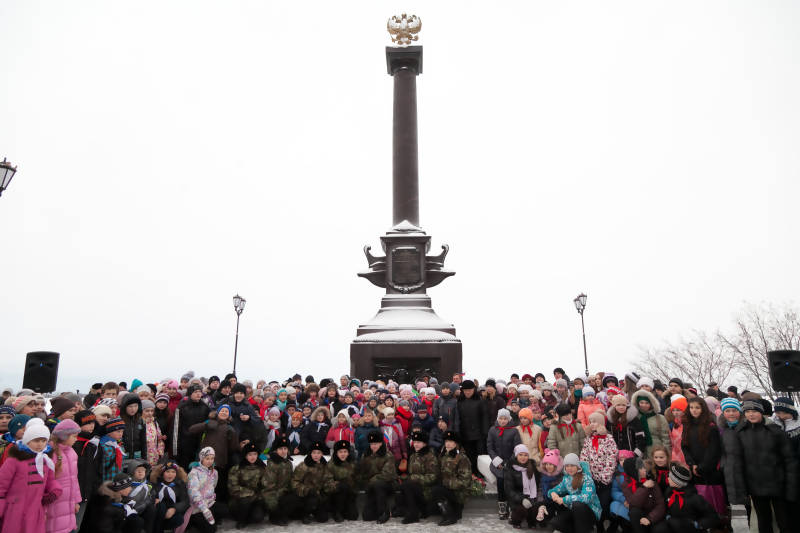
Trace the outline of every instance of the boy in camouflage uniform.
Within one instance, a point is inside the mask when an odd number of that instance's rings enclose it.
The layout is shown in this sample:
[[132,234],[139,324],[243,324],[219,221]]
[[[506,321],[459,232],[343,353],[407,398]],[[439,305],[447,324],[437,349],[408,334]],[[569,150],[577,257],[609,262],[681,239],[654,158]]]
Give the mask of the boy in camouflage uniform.
[[405,516],[401,523],[406,524],[419,522],[420,518],[426,518],[429,514],[428,505],[431,501],[431,489],[439,481],[439,461],[431,448],[427,444],[429,437],[427,433],[421,430],[413,432],[411,436],[412,446],[409,454],[407,472],[407,476],[401,480],[400,490],[402,505],[405,511]]
[[358,511],[356,503],[356,494],[354,489],[356,481],[356,465],[354,459],[354,455],[349,442],[345,440],[341,440],[334,443],[332,458],[327,467],[331,475],[327,491],[330,496],[330,507],[336,522],[342,522],[345,518],[349,520],[358,520]]
[[232,516],[236,518],[236,528],[242,528],[248,524],[260,523],[264,518],[264,506],[262,494],[262,482],[265,466],[259,458],[259,451],[253,443],[248,443],[242,449],[242,461],[230,470],[228,479],[229,499],[229,504]]
[[440,527],[455,524],[461,517],[464,503],[472,483],[472,470],[470,461],[460,444],[459,434],[448,430],[444,435],[444,446],[439,458],[441,477],[441,483],[432,488],[432,498],[437,504],[441,510],[443,518],[439,523]]
[[324,522],[328,520],[326,488],[330,486],[330,474],[327,469],[327,462],[323,456],[324,445],[315,441],[311,446],[309,453],[301,464],[295,470],[292,477],[291,487],[300,500],[299,504],[303,510],[303,524],[311,523],[313,514],[318,522]]
[[284,437],[279,437],[273,443],[268,462],[262,476],[263,501],[269,513],[271,524],[286,526],[288,522],[288,518],[294,509],[299,508],[298,500],[291,487],[293,472],[292,461],[288,458],[289,452],[289,441]]
[[362,518],[366,521],[376,520],[380,524],[389,521],[388,498],[392,491],[397,478],[394,455],[388,453],[381,431],[375,430],[369,434],[367,439],[369,446],[361,459],[358,471],[360,479],[366,490],[366,502]]

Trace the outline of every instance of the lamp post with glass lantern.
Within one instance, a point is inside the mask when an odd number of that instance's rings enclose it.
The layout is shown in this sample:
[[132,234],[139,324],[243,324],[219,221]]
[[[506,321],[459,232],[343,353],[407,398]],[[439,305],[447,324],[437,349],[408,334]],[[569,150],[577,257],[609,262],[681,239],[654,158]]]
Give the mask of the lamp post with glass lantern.
[[588,364],[585,330],[584,321],[584,311],[586,307],[587,295],[582,293],[575,297],[573,301],[577,310],[581,317],[582,332],[583,338],[584,357],[585,363],[585,374],[588,379],[588,375],[589,377]]
[[236,367],[238,347],[238,343],[239,323],[240,317],[244,309],[246,302],[244,298],[236,294],[233,298],[234,309],[236,313],[237,317],[234,355],[233,372],[234,376],[236,373]]
[[0,196],[2,193],[8,186],[11,180],[15,174],[17,170],[17,168],[13,166],[4,158],[2,162],[0,162]]

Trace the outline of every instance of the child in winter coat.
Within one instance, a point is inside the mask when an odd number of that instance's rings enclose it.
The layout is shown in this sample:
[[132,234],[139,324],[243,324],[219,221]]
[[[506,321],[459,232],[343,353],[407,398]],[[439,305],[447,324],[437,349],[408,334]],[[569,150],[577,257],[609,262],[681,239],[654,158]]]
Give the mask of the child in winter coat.
[[560,403],[556,409],[556,414],[559,416],[557,425],[552,426],[549,432],[547,442],[547,448],[558,448],[563,458],[570,453],[578,455],[581,451],[585,437],[584,429],[581,423],[574,420],[569,405]]
[[100,438],[93,434],[95,426],[95,415],[89,410],[76,412],[74,419],[80,428],[76,441],[73,448],[77,456],[78,482],[82,500],[76,519],[76,529],[80,529],[89,501],[96,493],[103,481],[103,466],[102,455],[99,450]]
[[[699,495],[691,481],[692,477],[689,470],[678,464],[671,464],[668,480],[669,487],[665,495],[666,501],[666,509],[667,519],[653,526],[652,533],[689,533],[695,531],[702,531],[721,526],[721,521],[718,515],[706,500]],[[785,531],[790,531],[791,527]],[[783,526],[780,531],[784,531]]]
[[559,484],[563,478],[563,461],[557,449],[546,449],[543,455],[539,468],[540,477],[539,484],[539,490],[537,496],[537,511],[535,519],[538,526],[544,527],[556,513],[558,507],[547,495],[548,491]]
[[798,420],[798,412],[791,397],[776,397],[774,404],[774,413],[772,420],[786,432],[796,456],[800,458],[800,420]]
[[[303,416],[302,411],[295,411],[290,418],[290,422],[287,428],[285,436],[289,444],[290,455],[300,455],[301,437],[302,431],[305,425],[305,422]],[[275,446],[273,442],[273,447]]]
[[624,476],[625,480],[621,487],[622,492],[628,505],[629,520],[631,529],[634,533],[643,533],[651,531],[653,526],[661,522],[665,515],[666,508],[663,494],[654,480],[647,478],[647,469],[641,458],[636,457],[626,459],[623,464]]
[[670,435],[668,423],[664,416],[660,414],[660,403],[652,393],[641,388],[633,394],[630,400],[631,405],[628,409],[628,420],[638,417],[645,435],[645,439],[646,453],[647,457],[652,457],[654,446],[663,446],[669,454],[670,446]]
[[331,450],[336,442],[342,440],[346,440],[352,444],[354,441],[354,433],[352,427],[352,421],[347,409],[342,409],[337,414],[335,423],[328,431],[326,438],[326,446]]
[[143,459],[138,459],[129,463],[132,483],[131,484],[132,489],[128,497],[131,501],[134,509],[144,522],[145,531],[151,531],[154,523],[156,510],[156,494],[153,489],[153,485],[148,481],[149,463]]
[[668,483],[668,477],[671,464],[669,453],[665,447],[661,446],[655,446],[652,450],[653,469],[652,473],[655,480],[662,492],[664,494],[669,486]]
[[431,498],[439,507],[442,513],[442,519],[437,525],[446,526],[454,524],[462,517],[463,506],[472,482],[472,467],[471,462],[460,442],[460,437],[456,432],[448,431],[444,435],[444,446],[439,456],[441,479],[440,483],[433,487],[431,494]]
[[360,460],[358,472],[359,481],[363,484],[366,492],[366,503],[363,513],[363,521],[370,521],[376,520],[380,524],[389,520],[388,498],[392,491],[392,487],[397,478],[396,468],[394,456],[388,452],[382,433],[379,429],[375,429],[368,434],[368,446]]
[[145,457],[147,452],[145,427],[142,418],[142,403],[137,394],[130,393],[123,396],[120,406],[120,416],[125,423],[125,427],[121,441],[122,446],[126,453],[126,459],[137,459]]
[[28,422],[21,439],[8,449],[8,457],[0,469],[0,520],[2,524],[2,533],[45,533],[45,507],[55,501],[61,495],[62,490],[54,475],[55,465],[52,459],[52,447],[47,443],[51,434],[41,419],[35,418]]
[[517,428],[518,433],[519,431],[521,443],[527,446],[530,459],[538,466],[541,460],[542,454],[540,447],[541,427],[535,424],[533,412],[530,408],[524,408],[519,411],[519,424]]
[[673,395],[671,403],[665,414],[666,420],[671,424],[671,429],[669,434],[671,455],[671,462],[685,464],[686,460],[682,450],[682,444],[683,422],[688,407],[688,403],[685,397],[681,395]]
[[149,400],[142,400],[142,423],[144,424],[145,438],[145,453],[142,457],[152,466],[158,463],[165,454],[165,445],[166,437],[162,432],[160,427],[155,418],[155,404]]
[[624,395],[616,395],[611,399],[611,404],[606,412],[607,425],[610,429],[610,434],[617,446],[618,450],[628,450],[632,452],[637,456],[644,458],[646,457],[646,444],[645,433],[640,419],[635,413],[630,411],[628,402]]
[[586,428],[589,424],[588,416],[592,413],[599,411],[604,413],[605,409],[601,402],[597,400],[595,392],[593,388],[589,386],[585,386],[582,390],[581,400],[577,412],[578,421]]
[[608,517],[611,500],[611,483],[616,470],[618,458],[618,452],[615,441],[609,436],[605,426],[605,410],[592,412],[589,416],[589,434],[585,440],[580,457],[581,462],[586,462],[589,466],[603,513],[603,518]]
[[305,525],[311,523],[313,515],[317,522],[326,522],[328,518],[328,507],[327,494],[330,484],[329,473],[327,469],[327,462],[323,455],[328,448],[316,442],[303,461],[294,471],[292,477],[291,487],[299,499],[301,508],[303,509],[302,520]]
[[371,409],[366,409],[361,417],[358,421],[354,432],[355,452],[357,458],[361,458],[369,447],[368,442],[368,434],[379,428],[377,417]]
[[103,471],[103,481],[112,481],[116,475],[122,472],[123,465],[122,464],[125,457],[125,451],[119,443],[124,435],[125,425],[121,418],[117,417],[109,420],[104,427],[104,435],[99,439],[100,451],[102,455]]
[[412,404],[409,400],[401,399],[398,403],[394,413],[396,422],[399,423],[404,435],[409,435],[410,433],[412,421],[414,417],[414,413]]
[[216,531],[218,520],[227,514],[226,504],[217,502],[215,492],[218,481],[218,473],[214,467],[215,455],[214,449],[210,447],[203,447],[199,453],[199,465],[194,467],[188,475],[188,493],[191,504],[191,516],[188,524],[195,527],[203,533],[212,533]]
[[269,455],[269,459],[262,475],[263,501],[269,513],[270,522],[274,525],[284,526],[288,525],[288,519],[294,510],[299,508],[298,501],[291,488],[291,482],[293,471],[292,462],[289,458],[290,443],[284,436],[274,442]]
[[72,447],[76,441],[80,428],[77,423],[70,419],[65,419],[57,424],[52,431],[51,445],[53,449],[53,458],[55,465],[55,478],[62,489],[61,495],[53,502],[45,508],[46,519],[46,532],[51,533],[69,533],[77,528],[76,514],[80,509],[80,505],[82,501],[78,479],[78,457]]
[[408,472],[400,487],[400,496],[398,506],[403,508],[405,515],[401,523],[406,524],[419,522],[420,518],[428,516],[431,499],[431,490],[440,477],[438,459],[428,444],[429,436],[422,430],[415,430],[411,436],[411,447],[409,451]]
[[441,395],[433,402],[433,410],[432,414],[434,419],[438,421],[439,417],[443,415],[447,416],[449,425],[447,429],[459,431],[457,416],[458,401],[454,394],[459,388],[458,384],[454,383],[441,386]]
[[496,424],[489,431],[487,439],[487,450],[491,460],[490,469],[497,479],[498,514],[501,520],[508,520],[509,513],[505,491],[505,484],[503,478],[505,471],[503,465],[515,456],[515,447],[521,443],[521,437],[515,426],[511,425],[511,418],[510,413],[506,408],[498,409]]
[[429,408],[428,408],[425,403],[420,403],[417,408],[416,413],[412,422],[412,427],[418,427],[428,435],[436,425],[436,421],[431,417]]
[[636,457],[634,453],[628,450],[619,450],[618,459],[618,463],[612,483],[611,490],[611,502],[609,507],[610,517],[612,524],[610,530],[615,531],[617,526],[621,524],[624,530],[630,529],[629,526],[630,517],[626,499],[621,487],[630,481],[626,479],[623,464],[626,459]]
[[526,520],[528,527],[532,528],[536,527],[536,518],[538,509],[542,504],[537,502],[538,491],[536,465],[530,457],[527,446],[519,443],[514,449],[514,457],[506,463],[503,479],[505,486],[504,491],[510,510],[510,522],[515,529],[521,528],[521,521]]
[[722,447],[720,435],[707,404],[704,400],[698,397],[692,397],[688,403],[688,408],[683,420],[683,429],[681,447],[687,465],[692,472],[695,485],[698,491],[721,516],[727,513],[727,508],[724,495],[722,474],[719,468],[722,452]]
[[551,523],[554,529],[560,531],[572,531],[576,533],[588,533],[593,531],[595,524],[600,518],[602,510],[591,476],[589,465],[580,461],[577,455],[571,453],[564,458],[564,477],[558,485],[549,490],[547,494],[550,499],[560,507],[556,516]]
[[157,495],[158,504],[156,510],[156,517],[154,523],[154,531],[159,533],[167,529],[173,529],[181,526],[184,522],[186,511],[190,508],[190,503],[186,484],[188,478],[183,468],[173,461],[169,461],[164,464],[153,467],[150,478]]
[[329,421],[329,409],[325,406],[320,406],[313,411],[311,418],[302,431],[301,436],[301,445],[300,450],[302,454],[307,454],[315,443],[317,443],[325,445],[326,438],[331,425]]
[[264,518],[264,504],[261,496],[262,486],[262,477],[265,467],[264,463],[259,458],[259,451],[254,444],[249,443],[242,450],[242,459],[239,464],[231,468],[228,479],[230,513],[235,518],[238,529],[250,524],[260,523]]
[[394,457],[398,467],[402,461],[407,458],[407,450],[406,437],[399,422],[395,418],[393,408],[386,408],[384,411],[384,418],[380,423],[380,428],[383,434],[387,444],[387,448]]
[[132,478],[127,474],[122,472],[117,474],[113,480],[104,482],[93,497],[87,524],[88,530],[93,532],[124,533],[140,532],[145,526],[143,519],[138,514],[134,508],[134,502],[130,497],[132,490]]
[[267,442],[264,450],[266,454],[271,448],[274,441],[281,436],[282,432],[281,410],[276,406],[272,406],[266,412],[267,416],[264,423],[267,433]]

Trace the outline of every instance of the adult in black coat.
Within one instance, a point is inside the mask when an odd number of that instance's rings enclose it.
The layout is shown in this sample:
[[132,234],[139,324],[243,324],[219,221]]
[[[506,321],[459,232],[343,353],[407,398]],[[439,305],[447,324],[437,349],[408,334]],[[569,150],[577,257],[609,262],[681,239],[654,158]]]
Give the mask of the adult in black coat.
[[763,412],[763,405],[758,401],[749,400],[742,403],[745,419],[736,426],[735,433],[737,437],[728,455],[738,476],[744,480],[746,493],[750,496],[760,524],[771,524],[774,510],[776,520],[781,531],[790,531],[794,529],[797,512],[794,505],[798,499],[798,461],[794,454],[788,438],[781,428],[774,424],[766,424]]
[[476,392],[475,382],[467,379],[461,386],[461,395],[458,402],[458,415],[460,422],[461,443],[471,463],[473,474],[479,475],[477,467],[477,456],[485,452],[488,427],[486,404]]
[[177,420],[178,455],[176,460],[184,469],[188,469],[189,464],[196,459],[201,436],[190,432],[190,428],[196,424],[203,423],[208,417],[210,410],[207,404],[202,401],[203,390],[199,385],[190,385],[187,390],[187,398],[181,401],[175,413]]
[[487,379],[485,383],[486,395],[485,401],[487,409],[487,419],[490,426],[496,418],[498,410],[502,409],[507,407],[507,400],[505,395],[497,393],[496,387],[496,383],[494,379]]

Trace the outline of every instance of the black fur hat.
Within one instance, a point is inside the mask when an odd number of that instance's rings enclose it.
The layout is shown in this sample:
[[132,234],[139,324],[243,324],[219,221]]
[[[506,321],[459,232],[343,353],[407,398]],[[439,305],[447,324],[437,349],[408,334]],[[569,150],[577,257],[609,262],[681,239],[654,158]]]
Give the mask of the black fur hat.
[[377,430],[373,431],[368,434],[368,443],[372,444],[373,443],[383,443],[384,441],[383,436],[381,432]]
[[311,446],[309,450],[309,454],[313,451],[317,450],[323,452],[323,456],[327,450],[323,444],[319,442],[314,442]]
[[427,444],[429,439],[429,435],[423,430],[417,430],[419,431],[414,431],[411,436],[411,441],[418,441],[423,442]]
[[457,432],[448,430],[443,435],[443,441],[451,440],[452,441],[458,443],[456,444],[460,444],[460,437],[458,433]]
[[340,440],[336,442],[335,443],[333,447],[333,453],[335,454],[340,450],[345,449],[349,451],[350,451],[350,445],[349,441],[345,440]]
[[280,436],[275,439],[271,447],[271,450],[277,450],[277,449],[282,447],[291,448],[289,442],[287,438],[283,436]]

